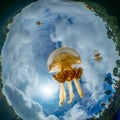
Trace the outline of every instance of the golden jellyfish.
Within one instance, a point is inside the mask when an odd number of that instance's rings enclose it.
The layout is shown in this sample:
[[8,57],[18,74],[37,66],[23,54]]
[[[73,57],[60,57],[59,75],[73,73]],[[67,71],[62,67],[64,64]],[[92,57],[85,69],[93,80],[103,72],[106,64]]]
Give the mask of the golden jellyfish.
[[69,99],[68,102],[69,104],[73,102],[72,101],[74,97],[74,95],[72,85],[72,81],[74,81],[75,86],[77,90],[77,91],[81,98],[84,96],[81,86],[79,82],[80,79],[82,75],[83,71],[83,69],[79,66],[81,63],[82,62],[80,56],[77,52],[77,51],[71,48],[67,47],[61,47],[63,48],[59,48],[54,51],[49,55],[47,63],[48,67],[49,73],[52,73],[52,77],[56,80],[57,80],[60,85],[60,95],[59,106],[62,106],[63,103],[66,98],[66,94],[64,86],[64,83],[67,82],[69,95]]
[[97,48],[94,52],[94,57],[95,61],[100,62],[102,59],[102,57]]
[[41,25],[42,23],[40,21],[36,21],[36,25]]

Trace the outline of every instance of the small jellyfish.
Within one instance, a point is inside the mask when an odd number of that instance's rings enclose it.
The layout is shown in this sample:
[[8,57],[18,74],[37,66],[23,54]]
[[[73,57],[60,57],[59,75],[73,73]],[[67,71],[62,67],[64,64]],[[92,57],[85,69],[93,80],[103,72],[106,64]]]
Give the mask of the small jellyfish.
[[66,98],[66,94],[64,86],[64,83],[67,82],[69,94],[69,98],[68,102],[69,104],[73,102],[72,101],[74,97],[74,95],[72,85],[72,81],[74,81],[75,86],[77,90],[77,91],[81,98],[84,96],[81,86],[79,82],[79,81],[82,75],[83,71],[83,70],[80,66],[81,62],[82,62],[79,54],[74,49],[67,47],[61,47],[63,48],[59,48],[54,51],[49,55],[47,63],[48,67],[49,73],[52,73],[52,77],[56,80],[57,80],[60,85],[60,95],[59,106],[62,106],[63,103]]
[[93,6],[87,5],[86,6],[89,10],[93,11],[95,10],[91,7]]
[[95,61],[100,62],[102,60],[102,56],[101,55],[98,51],[98,50],[97,48],[94,52],[94,57]]
[[40,21],[36,21],[36,25],[41,25],[41,22]]

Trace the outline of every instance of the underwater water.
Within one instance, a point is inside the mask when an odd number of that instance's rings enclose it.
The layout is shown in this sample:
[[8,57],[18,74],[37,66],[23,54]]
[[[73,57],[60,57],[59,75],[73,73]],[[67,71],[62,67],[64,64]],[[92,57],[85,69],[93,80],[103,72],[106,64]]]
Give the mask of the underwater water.
[[[112,71],[115,66],[115,64],[117,57],[117,53],[115,49],[115,45],[112,40],[108,38],[107,33],[106,24],[100,17],[95,15],[95,13],[91,11],[82,3],[71,2],[51,1],[46,1],[44,2],[38,1],[33,3],[22,10],[22,12],[15,16],[13,21],[14,22],[8,25],[9,31],[6,38],[2,51],[2,68],[3,88],[3,92],[7,98],[9,104],[13,106],[17,114],[22,118],[26,120],[29,119],[67,119],[76,120],[80,118],[84,120],[91,117],[97,115],[100,111],[104,110],[104,106],[100,105],[103,103],[107,105],[108,104],[108,100],[114,93],[114,89],[112,85],[114,81]],[[81,80],[81,84],[85,95],[82,100],[77,94],[75,89],[75,98],[71,106],[66,103],[61,107],[58,106],[59,96],[59,84],[55,81],[52,78],[48,71],[46,63],[48,57],[51,52],[59,47],[67,46],[76,49],[79,53],[83,61],[81,65],[84,71]],[[102,56],[102,61],[98,63],[94,59],[94,49],[98,49]],[[37,20],[41,22],[41,25],[36,24]],[[111,81],[110,84],[107,80]]]

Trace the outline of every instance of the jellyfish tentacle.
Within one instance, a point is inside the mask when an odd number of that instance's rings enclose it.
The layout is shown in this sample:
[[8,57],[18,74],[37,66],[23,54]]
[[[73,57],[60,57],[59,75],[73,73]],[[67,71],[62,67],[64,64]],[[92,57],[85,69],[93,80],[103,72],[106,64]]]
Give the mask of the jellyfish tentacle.
[[79,94],[81,98],[83,98],[84,94],[82,90],[81,86],[78,80],[74,79],[74,83],[78,93]]
[[66,100],[66,96],[65,87],[64,90],[64,100]]
[[72,101],[74,97],[73,88],[72,90],[72,85],[71,81],[67,81],[69,94],[69,99],[68,104],[72,103]]
[[65,95],[66,93],[65,92],[64,83],[60,83],[60,97],[59,106],[63,106],[62,105],[64,101],[66,96]]

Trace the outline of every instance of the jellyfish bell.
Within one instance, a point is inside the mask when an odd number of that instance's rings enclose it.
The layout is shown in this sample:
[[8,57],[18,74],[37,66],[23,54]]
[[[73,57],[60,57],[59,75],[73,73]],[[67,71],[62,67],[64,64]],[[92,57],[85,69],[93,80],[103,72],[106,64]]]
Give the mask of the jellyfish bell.
[[75,65],[83,63],[82,62],[80,56],[77,52],[77,51],[71,48],[67,47],[61,47],[63,48],[59,48],[54,51],[49,55],[47,63],[48,69],[50,73],[54,72],[59,71],[62,69],[70,69],[72,66],[72,69]]
[[83,69],[81,67],[77,68],[76,65],[80,65],[82,62],[80,56],[77,51],[71,48],[67,47],[61,47],[63,48],[59,48],[54,51],[49,55],[47,63],[48,68],[49,72],[49,73],[53,73],[52,76],[55,80],[57,80],[60,85],[60,98],[59,105],[61,106],[66,98],[66,94],[64,86],[64,82],[67,82],[68,86],[69,95],[69,99],[68,103],[72,103],[73,97],[74,99],[74,94],[72,89],[72,85],[71,83],[73,79],[76,88],[80,97],[83,97],[83,93],[82,89],[78,80],[80,80],[80,79],[82,75]]

